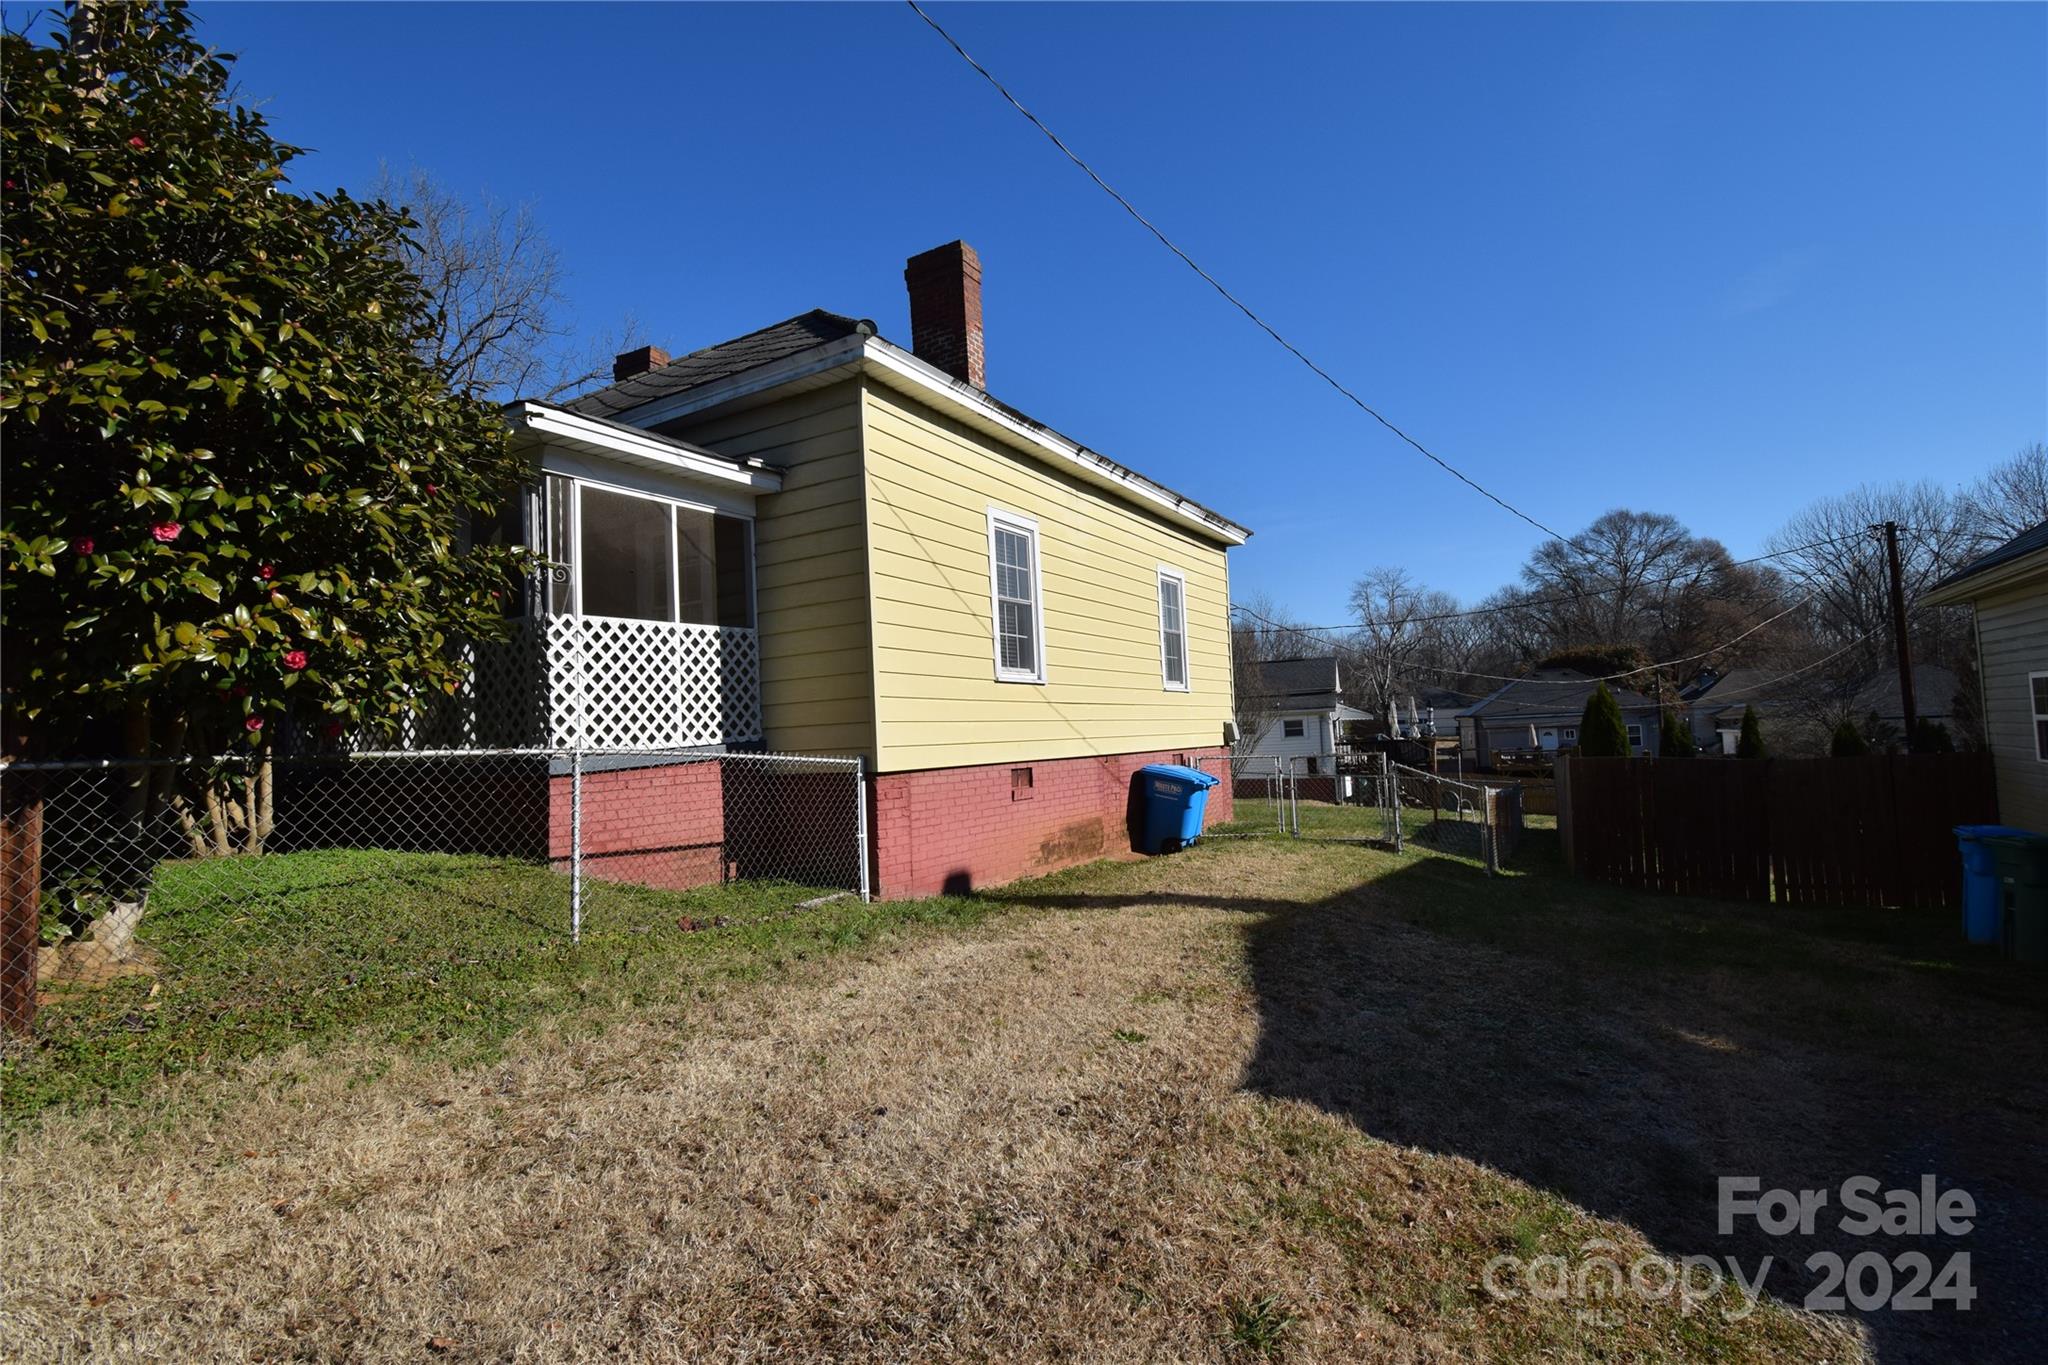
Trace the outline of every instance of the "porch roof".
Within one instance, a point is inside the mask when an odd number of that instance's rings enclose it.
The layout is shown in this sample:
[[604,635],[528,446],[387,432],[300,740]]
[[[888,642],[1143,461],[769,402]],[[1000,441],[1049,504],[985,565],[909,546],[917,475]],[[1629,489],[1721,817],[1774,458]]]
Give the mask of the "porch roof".
[[784,475],[761,460],[721,454],[679,439],[541,401],[525,400],[508,405],[505,412],[515,431],[514,443],[560,445],[584,454],[737,489],[744,488],[756,492],[775,492],[781,489]]

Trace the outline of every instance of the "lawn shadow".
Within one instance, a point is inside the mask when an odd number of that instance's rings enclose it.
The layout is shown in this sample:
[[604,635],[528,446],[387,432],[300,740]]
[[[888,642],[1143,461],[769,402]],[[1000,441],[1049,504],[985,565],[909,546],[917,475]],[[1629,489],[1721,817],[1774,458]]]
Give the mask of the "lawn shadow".
[[[2048,1009],[2048,979],[1967,949],[1942,915],[1748,906],[1632,893],[1576,881],[1557,866],[1554,834],[1531,832],[1519,876],[1490,880],[1469,863],[1412,854],[1393,871],[1312,903],[1167,893],[1045,898],[1058,905],[1197,903],[1247,913],[1243,931],[1261,1027],[1243,1082],[1253,1092],[1312,1103],[1378,1139],[1473,1160],[1635,1227],[1666,1256],[1738,1257],[1747,1275],[1772,1256],[1768,1288],[1796,1306],[1820,1280],[1803,1265],[1814,1252],[1925,1252],[1938,1270],[1953,1252],[1968,1252],[1978,1297],[1968,1311],[1860,1312],[1880,1360],[2036,1359],[2048,1330],[2042,1245],[2048,1229]],[[1841,1182],[1865,1174],[1889,1188],[1917,1188],[1924,1172],[1976,1199],[1976,1229],[1965,1236],[1858,1238],[1839,1230]],[[1763,1188],[1828,1190],[1813,1236],[1717,1231],[1720,1176],[1755,1176]]]

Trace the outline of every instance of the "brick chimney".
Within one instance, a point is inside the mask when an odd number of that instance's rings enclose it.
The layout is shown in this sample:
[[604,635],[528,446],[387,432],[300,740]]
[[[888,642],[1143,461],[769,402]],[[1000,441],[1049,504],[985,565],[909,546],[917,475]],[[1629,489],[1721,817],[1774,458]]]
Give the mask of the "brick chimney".
[[619,382],[661,367],[669,363],[670,355],[661,348],[650,345],[616,355],[613,368],[614,382]]
[[963,241],[955,241],[909,258],[904,273],[910,304],[912,350],[920,358],[977,388],[986,388],[981,300],[981,266],[976,252]]

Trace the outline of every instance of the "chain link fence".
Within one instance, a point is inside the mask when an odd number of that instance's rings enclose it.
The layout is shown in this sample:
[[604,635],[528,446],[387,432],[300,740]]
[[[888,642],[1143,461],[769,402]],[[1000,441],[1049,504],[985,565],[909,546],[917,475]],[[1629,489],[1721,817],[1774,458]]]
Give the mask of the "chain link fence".
[[32,1033],[44,1010],[79,1006],[98,989],[131,977],[160,981],[187,969],[289,979],[312,957],[329,962],[323,979],[348,990],[350,955],[389,960],[392,946],[413,939],[421,964],[470,951],[552,952],[632,920],[640,932],[662,916],[690,928],[691,892],[739,883],[773,886],[776,905],[836,894],[867,895],[867,828],[859,759],[703,751],[530,749],[361,753],[252,759],[14,763],[0,769],[6,916],[0,955],[7,1032]]
[[1234,820],[1206,832],[1209,837],[1236,838],[1286,837],[1332,842],[1374,843],[1400,851],[1437,851],[1480,861],[1490,874],[1499,874],[1515,852],[1523,828],[1520,788],[1493,787],[1402,765],[1381,752],[1352,755],[1280,756],[1238,754],[1202,760],[1205,767],[1231,784]]

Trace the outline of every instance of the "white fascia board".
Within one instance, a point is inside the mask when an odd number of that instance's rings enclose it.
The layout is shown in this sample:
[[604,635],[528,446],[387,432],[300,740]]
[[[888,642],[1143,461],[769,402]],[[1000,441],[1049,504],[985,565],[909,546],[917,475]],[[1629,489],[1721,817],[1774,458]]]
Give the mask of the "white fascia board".
[[520,432],[547,442],[563,444],[583,454],[619,461],[720,488],[744,488],[756,493],[780,491],[783,474],[764,465],[743,465],[685,450],[658,436],[637,434],[547,405],[520,402],[507,411],[508,418]]

